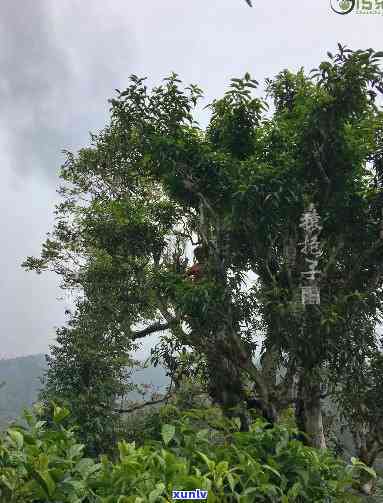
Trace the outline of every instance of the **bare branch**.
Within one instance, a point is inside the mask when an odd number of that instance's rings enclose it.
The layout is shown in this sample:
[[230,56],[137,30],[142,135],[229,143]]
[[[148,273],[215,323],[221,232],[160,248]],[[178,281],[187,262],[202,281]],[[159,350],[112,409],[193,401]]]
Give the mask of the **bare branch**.
[[166,323],[157,322],[152,325],[149,326],[144,329],[137,331],[135,331],[131,332],[132,338],[135,340],[141,338],[142,338],[155,332],[167,330],[170,326],[170,322]]
[[184,237],[184,238],[188,238],[192,244],[193,245],[195,246],[201,243],[199,241],[195,242],[190,234],[181,232],[176,230],[172,232],[177,236]]
[[129,413],[133,412],[137,410],[140,410],[148,406],[153,405],[154,405],[165,402],[174,395],[174,392],[170,393],[170,391],[166,396],[160,399],[149,401],[132,407],[128,409],[121,409],[123,408],[117,409],[113,409],[114,412],[121,413]]
[[313,152],[315,161],[320,173],[322,178],[326,184],[326,189],[324,199],[326,200],[329,198],[331,186],[331,181],[326,172],[322,163],[321,157],[322,157],[324,147],[323,143],[320,147],[317,142],[316,144],[315,142]]

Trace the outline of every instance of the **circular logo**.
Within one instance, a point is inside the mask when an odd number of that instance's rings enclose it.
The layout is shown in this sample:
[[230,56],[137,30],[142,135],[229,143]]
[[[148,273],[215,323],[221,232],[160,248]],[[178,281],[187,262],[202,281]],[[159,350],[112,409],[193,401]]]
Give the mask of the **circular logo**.
[[348,14],[353,11],[353,10],[355,6],[356,0],[330,0],[331,9],[338,14],[343,15]]

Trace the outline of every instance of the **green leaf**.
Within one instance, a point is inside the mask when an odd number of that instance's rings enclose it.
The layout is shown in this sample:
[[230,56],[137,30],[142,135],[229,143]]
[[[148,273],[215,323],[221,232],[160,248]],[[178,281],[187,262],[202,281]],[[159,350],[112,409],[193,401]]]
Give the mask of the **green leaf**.
[[198,455],[200,455],[200,456],[206,464],[208,466],[209,470],[213,470],[215,466],[215,462],[214,461],[209,459],[205,454],[199,451],[197,451]]
[[375,470],[370,467],[369,467],[362,462],[358,459],[354,457],[352,457],[351,460],[352,465],[363,471],[367,473],[373,477],[373,478],[377,478],[377,474],[376,474]]
[[163,493],[165,489],[165,484],[161,482],[162,483],[158,483],[155,489],[150,492],[149,497],[149,503],[155,503],[160,495],[163,494]]
[[219,473],[224,474],[229,471],[229,466],[227,461],[221,461],[217,464],[216,469],[216,471]]
[[100,464],[95,464],[93,459],[87,458],[82,458],[77,464],[75,468],[76,471],[81,474],[82,477],[85,478],[89,476],[91,474],[100,469],[102,465]]
[[69,415],[71,413],[65,408],[60,407],[56,405],[54,407],[53,417],[53,421],[56,423],[59,423]]
[[235,487],[236,483],[236,481],[231,473],[228,473],[226,476],[227,480],[228,480],[231,491],[234,492]]
[[46,423],[46,421],[40,420],[36,422],[35,426],[34,426],[36,430],[38,430],[42,428]]
[[10,429],[8,432],[9,437],[11,438],[13,442],[17,447],[18,449],[22,449],[24,443],[24,439],[22,434],[19,431]]
[[196,436],[196,438],[200,441],[208,441],[209,431],[208,429],[201,429],[203,430],[199,430]]
[[301,494],[302,490],[302,486],[300,482],[296,482],[290,489],[288,492],[288,495],[293,501]]
[[374,479],[377,478],[377,475],[374,469],[370,467],[366,466],[368,465],[364,465],[359,467],[361,468],[361,469],[373,477]]
[[84,490],[86,490],[86,486],[84,482],[76,480],[68,480],[70,481],[65,481],[65,484],[71,487],[75,492],[77,495],[83,494]]
[[236,426],[239,431],[241,427],[241,419],[238,417],[234,417],[236,418],[232,419],[232,423]]
[[277,470],[266,464],[262,465],[262,467],[270,471],[275,474],[278,478],[282,478],[280,473]]
[[250,488],[246,488],[246,490],[241,493],[243,495],[241,496],[246,496],[252,494],[256,492],[259,492],[259,488],[255,487],[248,487]]
[[56,485],[53,479],[48,471],[45,471],[33,470],[32,474],[35,479],[45,491],[48,497],[51,497],[54,493],[56,486]]
[[175,426],[173,425],[168,424],[164,424],[161,429],[161,434],[163,441],[165,444],[167,446],[173,438],[175,434]]
[[72,459],[75,457],[78,457],[83,451],[85,446],[82,444],[75,444],[70,447],[68,454],[69,458]]
[[[4,475],[1,475],[0,478],[0,483],[6,486],[10,491],[14,491],[14,490],[16,487],[16,480],[11,480]],[[1,496],[1,492],[0,494]]]

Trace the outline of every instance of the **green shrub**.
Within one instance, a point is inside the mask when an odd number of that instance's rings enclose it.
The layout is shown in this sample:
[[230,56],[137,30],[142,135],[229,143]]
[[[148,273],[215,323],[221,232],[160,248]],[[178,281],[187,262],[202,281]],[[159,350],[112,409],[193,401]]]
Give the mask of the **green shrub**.
[[328,452],[321,452],[303,445],[293,438],[297,432],[282,426],[269,428],[258,419],[248,433],[239,432],[237,423],[214,416],[208,428],[196,430],[196,422],[205,423],[211,411],[194,411],[161,426],[160,438],[149,441],[140,446],[124,441],[119,442],[117,459],[112,461],[106,455],[97,460],[83,457],[83,445],[76,442],[75,432],[61,425],[68,414],[68,410],[55,406],[53,424],[48,429],[36,414],[26,413],[28,427],[11,427],[0,441],[0,502],[5,503],[141,503],[170,502],[172,490],[204,489],[209,491],[208,502],[276,502],[280,503],[301,502],[345,502],[360,501],[350,493],[355,469],[336,459]]
[[74,431],[70,429],[65,429],[60,423],[70,414],[67,410],[59,407],[55,407],[52,426],[47,429],[44,421],[39,420],[39,414],[24,413],[28,428],[14,427],[7,430],[0,443],[0,499],[1,503],[48,502],[77,502],[86,501],[85,497],[89,494],[88,478],[100,468],[92,459],[84,458],[83,453],[84,445],[77,443]]

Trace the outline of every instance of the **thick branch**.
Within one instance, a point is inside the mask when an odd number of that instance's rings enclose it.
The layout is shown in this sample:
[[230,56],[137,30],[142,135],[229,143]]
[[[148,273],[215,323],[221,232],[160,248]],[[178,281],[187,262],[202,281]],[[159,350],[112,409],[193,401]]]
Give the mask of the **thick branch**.
[[173,396],[174,393],[168,393],[166,396],[160,399],[149,401],[132,407],[128,409],[113,409],[114,412],[121,413],[130,413],[144,408],[148,406],[157,404],[162,403],[166,401]]
[[273,251],[274,246],[279,236],[278,236],[271,240],[271,241],[267,251],[265,262],[265,266],[270,277],[276,286],[277,282],[276,275],[273,274],[270,269],[269,264],[271,260],[271,256]]
[[169,322],[165,323],[157,322],[144,329],[137,331],[135,331],[131,332],[132,338],[132,339],[136,340],[137,339],[142,338],[155,332],[162,331],[166,330],[166,329],[170,328],[170,324]]
[[323,151],[324,147],[323,143],[320,147],[316,142],[315,145],[315,149],[313,150],[314,158],[318,168],[325,183],[329,186],[331,182],[327,174],[326,173],[322,163],[321,158]]
[[297,370],[293,362],[289,362],[286,373],[284,377],[281,381],[276,387],[278,396],[278,406],[281,408],[287,407],[295,402],[297,397],[297,387],[299,378],[297,374]]

